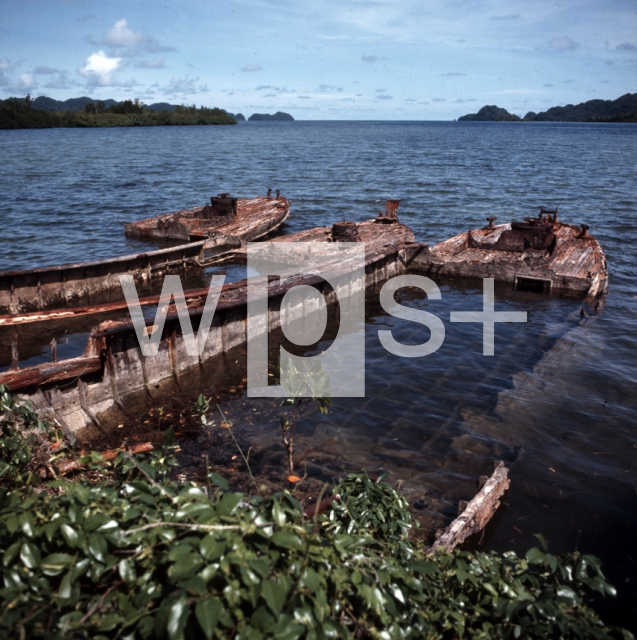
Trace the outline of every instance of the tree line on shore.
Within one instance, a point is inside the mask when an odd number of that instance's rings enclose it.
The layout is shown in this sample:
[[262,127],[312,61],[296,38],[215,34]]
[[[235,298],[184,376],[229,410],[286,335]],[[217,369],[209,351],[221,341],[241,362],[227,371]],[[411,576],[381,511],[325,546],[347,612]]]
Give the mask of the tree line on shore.
[[28,94],[25,99],[11,98],[0,102],[0,129],[49,128],[140,126],[177,125],[201,125],[236,124],[237,120],[222,109],[179,105],[174,110],[154,111],[138,100],[127,100],[107,107],[103,101],[87,103],[83,109],[76,111],[70,110],[49,112],[34,108],[32,99]]

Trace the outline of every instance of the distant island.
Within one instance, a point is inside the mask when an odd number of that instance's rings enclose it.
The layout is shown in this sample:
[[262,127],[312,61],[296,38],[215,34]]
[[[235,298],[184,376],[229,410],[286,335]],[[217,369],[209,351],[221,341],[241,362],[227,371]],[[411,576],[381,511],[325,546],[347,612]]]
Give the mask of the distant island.
[[521,121],[521,118],[513,114],[511,114],[506,110],[493,105],[486,105],[480,109],[476,114],[468,114],[457,119],[460,121]]
[[294,121],[294,118],[289,114],[282,112],[277,112],[273,115],[267,114],[260,114],[256,113],[252,115],[248,118],[248,121]]
[[28,94],[25,98],[10,98],[0,102],[0,129],[42,128],[105,127],[136,126],[218,125],[237,124],[238,120],[245,121],[243,114],[232,115],[219,108],[211,108],[158,103],[148,106],[137,100],[127,100],[120,102],[113,100],[95,101],[88,97],[70,99],[63,102],[42,96],[32,100]]
[[615,100],[605,100],[595,99],[575,105],[570,104],[563,107],[553,107],[543,112],[537,113],[530,111],[522,118],[494,105],[486,105],[476,113],[463,116],[457,119],[461,121],[528,121],[571,122],[620,122],[637,123],[637,93],[632,94],[626,94]]

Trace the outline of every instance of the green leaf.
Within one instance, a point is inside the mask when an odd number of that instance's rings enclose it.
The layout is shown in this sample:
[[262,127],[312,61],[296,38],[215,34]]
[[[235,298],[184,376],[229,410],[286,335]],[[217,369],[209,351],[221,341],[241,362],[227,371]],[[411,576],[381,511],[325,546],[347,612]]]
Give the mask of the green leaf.
[[59,587],[58,592],[59,597],[63,599],[67,599],[71,598],[72,592],[72,576],[69,571],[63,578]]
[[280,583],[268,580],[261,582],[261,594],[269,607],[276,616],[280,614],[285,603],[287,594],[286,589]]
[[108,548],[107,543],[105,539],[102,535],[95,533],[91,533],[88,537],[88,547],[89,551],[94,558],[100,562],[104,562],[106,552]]
[[229,516],[234,512],[243,499],[243,494],[235,493],[226,493],[216,506],[215,509],[218,515],[223,516]]
[[194,575],[199,568],[204,563],[198,554],[193,553],[189,553],[180,557],[175,564],[171,566],[168,572],[169,577],[174,581],[179,581]]
[[41,561],[40,554],[37,548],[32,543],[24,542],[21,547],[20,552],[20,557],[23,563],[26,567],[30,569],[34,569],[38,567]]
[[120,562],[118,567],[119,573],[121,577],[127,584],[131,584],[135,581],[136,577],[135,562],[131,559],[125,559]]
[[18,554],[20,550],[21,546],[21,542],[16,542],[10,546],[5,552],[3,556],[3,565],[6,567],[10,566],[13,561]]
[[169,611],[167,625],[168,636],[170,640],[182,640],[184,636],[183,634],[187,619],[190,612],[187,599],[185,598],[181,598],[172,604]]
[[172,426],[169,427],[169,428],[165,430],[164,435],[164,443],[166,446],[170,446],[174,444],[175,440],[175,435],[174,430]]
[[548,545],[546,540],[541,534],[537,533],[538,534],[533,534],[537,539],[540,543],[542,549],[545,553],[548,549]]
[[217,540],[213,534],[209,534],[200,541],[200,553],[206,560],[210,561],[215,560],[223,554],[226,548],[226,544],[224,540]]
[[302,543],[300,538],[295,534],[289,531],[278,531],[273,534],[271,539],[277,546],[287,548],[293,548],[300,547]]
[[226,479],[219,474],[215,472],[211,472],[208,476],[211,482],[212,482],[219,487],[224,491],[229,491],[229,485]]
[[220,602],[210,597],[200,600],[195,607],[195,614],[198,622],[207,640],[211,640],[213,637],[215,629],[221,613],[222,607]]
[[410,570],[417,573],[428,575],[435,575],[438,571],[438,566],[435,562],[420,560],[422,561],[418,561],[408,562],[406,566]]
[[285,513],[283,509],[279,503],[275,502],[272,509],[273,518],[276,524],[281,527],[285,526],[286,518]]
[[76,548],[78,544],[79,540],[79,536],[76,530],[68,524],[65,523],[61,525],[60,530],[68,546],[72,548]]
[[55,553],[44,558],[41,563],[41,569],[46,575],[53,576],[59,575],[64,569],[71,566],[74,560],[72,556],[62,553]]

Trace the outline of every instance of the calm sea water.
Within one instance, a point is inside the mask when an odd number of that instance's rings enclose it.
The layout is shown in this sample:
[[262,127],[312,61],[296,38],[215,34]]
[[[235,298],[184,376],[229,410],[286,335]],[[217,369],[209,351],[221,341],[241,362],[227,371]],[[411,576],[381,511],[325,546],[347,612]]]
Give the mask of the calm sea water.
[[[607,619],[635,628],[637,611],[637,265],[635,242],[637,231],[637,129],[634,125],[396,122],[247,123],[232,127],[0,131],[0,224],[0,271],[102,258],[148,249],[148,244],[124,238],[122,222],[202,204],[211,195],[224,191],[242,197],[264,194],[269,186],[292,199],[292,215],[284,230],[293,232],[343,219],[366,220],[382,208],[386,197],[401,198],[400,220],[411,226],[419,240],[433,243],[482,224],[489,214],[502,222],[534,214],[539,206],[558,207],[562,220],[588,224],[607,254],[611,288],[602,314],[580,327],[581,301],[496,288],[496,308],[528,311],[528,323],[497,325],[495,358],[482,357],[480,325],[449,324],[449,311],[481,308],[480,282],[440,282],[443,300],[432,303],[412,293],[403,293],[405,303],[428,309],[443,319],[448,334],[441,350],[425,358],[406,360],[388,354],[378,343],[377,329],[392,328],[398,341],[424,342],[420,328],[385,315],[372,295],[367,306],[367,398],[337,400],[328,418],[310,415],[299,424],[297,451],[307,453],[308,475],[316,480],[353,469],[387,469],[420,511],[423,525],[432,528],[449,522],[460,500],[473,497],[475,477],[491,472],[494,459],[511,463],[511,487],[505,507],[483,541],[486,548],[523,552],[534,543],[533,532],[543,532],[555,553],[577,549],[599,555],[621,598],[600,605]],[[244,437],[279,465],[281,448],[273,423],[246,420]],[[71,354],[84,343],[81,334],[59,347]],[[246,400],[227,403],[226,411],[241,417]],[[30,359],[46,358],[45,349]]]

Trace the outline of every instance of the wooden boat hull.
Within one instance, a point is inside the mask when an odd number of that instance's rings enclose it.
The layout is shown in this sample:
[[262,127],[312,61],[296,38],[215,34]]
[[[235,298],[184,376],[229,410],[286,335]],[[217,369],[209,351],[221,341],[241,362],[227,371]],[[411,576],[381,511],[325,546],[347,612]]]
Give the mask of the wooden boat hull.
[[[48,363],[22,369],[14,368],[0,374],[0,382],[13,391],[20,391],[32,400],[42,415],[54,417],[68,432],[79,437],[89,437],[125,419],[125,414],[140,402],[156,401],[169,386],[175,384],[190,388],[199,381],[223,373],[223,361],[231,350],[244,347],[247,337],[247,284],[246,280],[224,285],[206,344],[201,356],[188,356],[176,312],[169,312],[157,356],[147,358],[143,355],[132,323],[107,321],[94,330],[81,357],[55,363]],[[387,225],[370,221],[356,225],[360,239],[365,242],[366,266],[365,288],[377,285],[394,276],[405,273],[414,256],[427,251],[426,245],[415,244],[412,230],[398,223]],[[308,284],[324,290],[327,306],[337,303],[336,294],[321,277],[300,275],[285,280],[283,284],[274,281],[269,287],[268,332],[280,327],[280,302],[283,295],[296,284]],[[319,243],[332,240],[327,226],[276,239],[276,242],[302,241]],[[189,307],[189,314],[196,329],[205,301],[202,297]]]
[[238,201],[237,214],[231,222],[215,227],[204,219],[197,218],[194,214],[203,208],[192,209],[179,214],[192,214],[185,227],[178,219],[177,226],[166,229],[182,229],[183,233],[155,233],[158,222],[175,214],[140,221],[127,226],[127,235],[165,240],[169,239],[186,240],[185,245],[103,260],[0,273],[0,315],[34,313],[54,309],[67,309],[82,306],[113,303],[123,299],[119,276],[125,274],[132,275],[137,285],[150,293],[150,281],[169,273],[179,273],[191,269],[199,269],[223,261],[223,257],[251,241],[261,238],[278,229],[289,216],[290,201],[284,198],[262,198]]
[[562,293],[596,297],[606,292],[608,285],[608,270],[603,250],[595,238],[587,234],[585,228],[554,221],[545,237],[549,241],[546,247],[542,246],[542,238],[536,237],[535,245],[528,239],[526,249],[524,243],[524,233],[517,239],[511,223],[478,229],[457,235],[430,248],[430,255],[417,258],[415,266],[435,276],[446,277],[493,278],[498,281],[513,283],[516,288],[534,290],[545,293]]
[[198,207],[153,217],[130,223],[124,223],[126,236],[145,239],[164,240],[169,239],[190,242],[208,238],[218,234],[237,238],[244,242],[257,240],[275,231],[288,218],[290,210],[290,201],[282,197],[256,197],[258,198],[236,200],[236,215],[213,215],[209,213],[210,206]]

